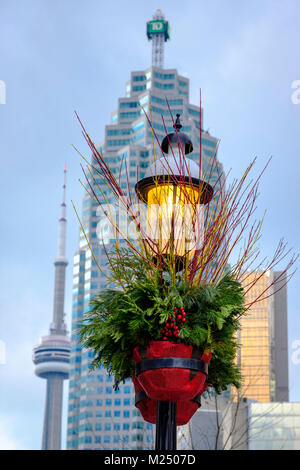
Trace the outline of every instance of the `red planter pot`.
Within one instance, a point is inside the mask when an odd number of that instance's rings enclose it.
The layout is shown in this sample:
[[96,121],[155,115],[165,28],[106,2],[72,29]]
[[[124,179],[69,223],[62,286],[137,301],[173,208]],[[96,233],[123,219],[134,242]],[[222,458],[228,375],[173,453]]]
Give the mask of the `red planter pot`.
[[142,349],[138,346],[134,349],[133,356],[136,366],[136,377],[141,387],[146,393],[151,400],[170,401],[187,401],[192,400],[202,389],[206,380],[211,354],[201,354],[198,349],[190,345],[173,343],[168,341],[150,341],[146,349]]
[[[135,405],[139,410],[144,420],[153,424],[156,424],[157,400],[150,399],[140,385],[136,378],[132,378],[134,385],[136,394],[135,395]],[[201,405],[201,395],[200,393],[191,400],[183,401],[178,401],[177,406],[176,425],[179,426],[187,424],[190,420],[194,414]]]

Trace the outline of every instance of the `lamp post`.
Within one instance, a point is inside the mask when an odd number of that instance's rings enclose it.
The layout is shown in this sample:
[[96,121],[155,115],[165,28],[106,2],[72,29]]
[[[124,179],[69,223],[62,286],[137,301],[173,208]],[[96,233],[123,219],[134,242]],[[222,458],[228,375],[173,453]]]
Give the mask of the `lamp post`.
[[[147,205],[147,226],[154,234],[161,258],[173,259],[177,270],[182,269],[184,261],[190,259],[199,245],[203,228],[203,218],[197,219],[196,209],[208,203],[214,194],[211,186],[200,179],[200,168],[195,162],[185,156],[193,151],[193,146],[189,136],[181,131],[180,115],[176,114],[175,131],[167,135],[161,143],[161,148],[165,155],[150,166],[144,178],[138,181],[135,188],[138,198]],[[157,401],[156,430],[156,450],[176,450],[176,424],[177,402]],[[190,210],[186,211],[187,205]]]

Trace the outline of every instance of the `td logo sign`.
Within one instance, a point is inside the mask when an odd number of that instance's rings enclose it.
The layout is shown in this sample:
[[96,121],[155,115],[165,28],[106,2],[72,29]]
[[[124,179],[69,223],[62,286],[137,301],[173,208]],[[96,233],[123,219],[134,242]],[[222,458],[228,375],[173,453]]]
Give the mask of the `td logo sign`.
[[147,33],[150,34],[155,34],[164,33],[165,29],[165,24],[164,20],[156,20],[147,23]]
[[153,22],[152,24],[152,28],[154,32],[159,32],[164,30],[164,23],[161,21],[156,21],[158,22]]

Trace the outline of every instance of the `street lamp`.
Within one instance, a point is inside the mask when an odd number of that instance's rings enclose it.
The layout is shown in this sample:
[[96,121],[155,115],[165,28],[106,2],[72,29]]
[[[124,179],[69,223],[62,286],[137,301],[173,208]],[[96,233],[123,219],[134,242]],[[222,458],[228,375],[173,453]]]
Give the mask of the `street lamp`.
[[211,186],[200,179],[200,168],[194,161],[184,156],[193,151],[193,146],[189,136],[181,131],[180,115],[176,114],[175,131],[167,135],[162,141],[161,148],[165,155],[150,166],[144,178],[138,181],[135,189],[140,200],[147,204],[147,231],[151,238],[157,242],[157,250],[162,258],[174,259],[178,267],[182,265],[184,260],[191,259],[196,250],[201,247],[203,231],[203,208],[211,199],[213,195],[213,190]]
[[[177,270],[182,269],[185,262],[191,259],[196,250],[201,247],[204,221],[203,214],[204,205],[210,202],[213,196],[213,188],[207,183],[201,179],[201,171],[199,165],[185,156],[193,151],[193,146],[190,137],[181,131],[180,115],[176,114],[175,131],[167,135],[161,143],[161,149],[165,155],[150,166],[144,178],[138,181],[135,188],[138,198],[147,205],[147,228],[151,234],[151,238],[156,240],[156,246],[157,250],[153,249],[153,257],[159,256],[163,259],[169,259],[174,261]],[[156,423],[156,450],[176,450],[176,425],[177,401],[164,401],[157,400]],[[168,367],[185,367],[186,362],[182,361],[181,366],[177,357],[173,365],[169,362]],[[160,368],[166,367],[163,359]],[[159,366],[157,359],[155,367]]]

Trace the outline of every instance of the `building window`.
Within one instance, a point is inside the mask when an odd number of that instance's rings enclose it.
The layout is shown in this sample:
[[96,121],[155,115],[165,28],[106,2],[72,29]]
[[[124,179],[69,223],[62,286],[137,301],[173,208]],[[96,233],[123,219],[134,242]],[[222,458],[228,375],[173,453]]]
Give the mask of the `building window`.
[[107,132],[107,136],[124,135],[130,135],[131,133],[131,129],[127,129],[129,128],[125,129],[108,129]]
[[188,82],[180,80],[178,80],[179,86],[186,88],[188,87]]
[[164,80],[171,80],[175,78],[175,75],[173,74],[165,74],[157,72],[154,72],[154,77]]
[[144,81],[146,80],[146,76],[144,75],[136,75],[134,76],[133,77],[133,81],[135,82],[140,81]]
[[126,108],[137,108],[139,105],[139,103],[135,101],[131,101],[127,102],[122,102],[120,103],[120,107],[121,109]]
[[121,112],[120,114],[120,118],[123,119],[133,119],[139,116],[139,113],[137,112]]
[[146,89],[146,85],[136,85],[132,87],[132,90],[135,91],[142,91]]
[[129,145],[130,143],[130,139],[119,139],[115,140],[107,140],[107,145],[110,146],[120,146]]
[[155,87],[161,89],[174,89],[174,85],[173,83],[167,84],[163,84],[155,81],[154,84]]

